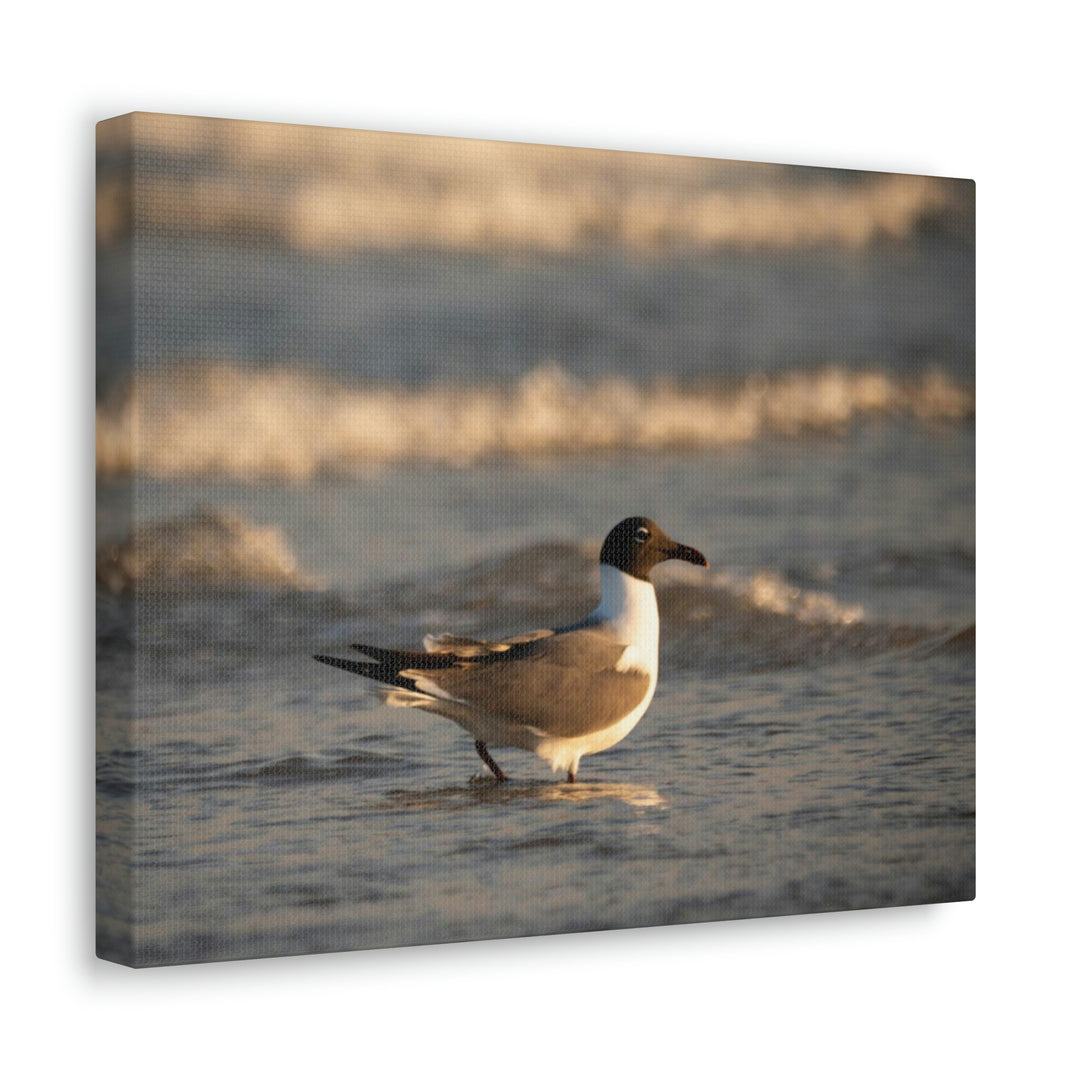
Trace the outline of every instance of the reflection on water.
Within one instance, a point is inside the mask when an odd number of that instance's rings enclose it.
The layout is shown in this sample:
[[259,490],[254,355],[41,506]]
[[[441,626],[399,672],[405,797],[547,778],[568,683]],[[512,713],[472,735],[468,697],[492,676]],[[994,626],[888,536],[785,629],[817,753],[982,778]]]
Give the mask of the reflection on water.
[[388,795],[388,801],[395,809],[450,811],[472,805],[523,806],[531,802],[560,802],[577,803],[598,800],[615,800],[637,808],[662,809],[668,804],[655,788],[635,784],[595,782],[520,781],[496,782],[492,776],[474,776],[466,786],[436,790],[394,791]]

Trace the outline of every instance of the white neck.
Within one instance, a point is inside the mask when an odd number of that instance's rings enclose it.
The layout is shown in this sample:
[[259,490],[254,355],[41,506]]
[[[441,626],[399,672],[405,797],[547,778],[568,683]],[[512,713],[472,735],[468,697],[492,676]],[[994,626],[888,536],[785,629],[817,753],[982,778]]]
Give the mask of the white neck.
[[643,657],[655,657],[658,651],[659,635],[659,618],[655,590],[650,582],[631,576],[606,563],[601,563],[601,601],[593,616],[607,623],[616,637],[628,645],[635,645]]

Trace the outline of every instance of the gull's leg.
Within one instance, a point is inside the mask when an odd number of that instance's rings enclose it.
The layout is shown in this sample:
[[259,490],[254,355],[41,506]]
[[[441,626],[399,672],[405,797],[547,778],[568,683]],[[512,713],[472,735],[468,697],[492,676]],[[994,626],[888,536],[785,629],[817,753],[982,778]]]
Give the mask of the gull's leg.
[[572,767],[568,772],[567,782],[572,783],[576,782],[576,770]]
[[509,778],[501,769],[491,756],[487,750],[486,743],[480,740],[475,740],[475,746],[476,750],[481,759],[494,775],[497,781],[502,782],[507,781]]

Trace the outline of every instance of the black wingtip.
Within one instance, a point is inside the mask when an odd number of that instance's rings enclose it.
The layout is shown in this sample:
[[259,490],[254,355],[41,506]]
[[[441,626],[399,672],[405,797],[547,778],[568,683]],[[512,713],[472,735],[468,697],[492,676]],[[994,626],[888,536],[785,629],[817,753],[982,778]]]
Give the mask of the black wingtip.
[[348,672],[391,686],[396,686],[415,690],[415,684],[413,680],[402,675],[397,667],[377,663],[360,661],[324,655],[314,655],[313,659],[317,661]]
[[319,662],[356,674],[373,677],[378,665],[318,654],[313,655],[313,659]]
[[397,650],[388,649],[366,645],[358,643],[353,643],[349,647],[367,657],[369,661],[373,662],[379,665],[400,666],[406,666],[409,656]]

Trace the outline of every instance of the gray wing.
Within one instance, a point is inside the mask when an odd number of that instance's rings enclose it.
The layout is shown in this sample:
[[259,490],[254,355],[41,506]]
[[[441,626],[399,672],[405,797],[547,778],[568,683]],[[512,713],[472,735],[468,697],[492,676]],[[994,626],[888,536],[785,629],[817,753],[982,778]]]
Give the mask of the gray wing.
[[461,658],[471,658],[509,651],[514,645],[523,644],[554,635],[557,631],[550,629],[540,629],[497,640],[478,639],[446,633],[439,635],[427,635],[424,639],[424,648],[427,653],[441,655],[451,655]]
[[511,645],[507,650],[489,654],[480,661],[422,674],[448,695],[468,703],[472,708],[557,737],[576,737],[602,730],[620,721],[639,704],[649,689],[650,678],[645,672],[614,670],[626,647],[598,629],[584,628]]

